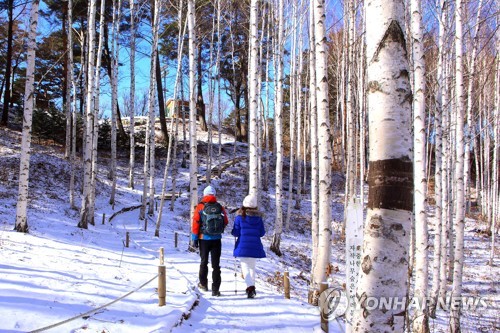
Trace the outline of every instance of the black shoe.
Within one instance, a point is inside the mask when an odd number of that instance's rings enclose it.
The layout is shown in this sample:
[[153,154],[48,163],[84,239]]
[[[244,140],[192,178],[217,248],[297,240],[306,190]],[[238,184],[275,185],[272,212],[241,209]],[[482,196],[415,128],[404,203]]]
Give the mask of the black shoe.
[[251,286],[246,289],[247,297],[250,298],[255,298],[256,294],[256,291],[254,286]]
[[216,296],[217,297],[221,296],[221,295],[220,291],[212,291],[212,296]]
[[201,290],[207,292],[205,291],[209,291],[208,290],[207,286],[203,285],[200,283],[198,283],[198,288]]

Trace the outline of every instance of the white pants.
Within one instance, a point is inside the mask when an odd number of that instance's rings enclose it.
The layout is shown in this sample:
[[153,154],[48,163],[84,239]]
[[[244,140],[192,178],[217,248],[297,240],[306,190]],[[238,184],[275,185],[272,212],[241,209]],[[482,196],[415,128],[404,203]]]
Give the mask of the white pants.
[[254,286],[255,286],[255,276],[256,258],[246,257],[241,257],[240,259],[242,271],[247,287]]

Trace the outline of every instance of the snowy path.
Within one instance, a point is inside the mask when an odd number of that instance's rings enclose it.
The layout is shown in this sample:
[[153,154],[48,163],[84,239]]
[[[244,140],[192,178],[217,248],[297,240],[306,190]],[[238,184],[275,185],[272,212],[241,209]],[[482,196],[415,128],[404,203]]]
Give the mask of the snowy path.
[[[221,257],[222,276],[221,297],[215,297],[211,295],[211,291],[205,292],[198,291],[200,296],[199,303],[193,310],[189,319],[185,320],[180,326],[175,328],[172,332],[205,332],[217,330],[223,332],[246,332],[250,331],[273,332],[312,332],[319,329],[319,314],[316,308],[298,301],[285,299],[282,295],[278,295],[273,291],[263,281],[257,281],[257,298],[248,300],[244,291],[246,286],[239,273],[236,280],[237,294],[234,293],[235,286],[234,279],[234,260],[230,255],[231,251],[230,240],[226,239],[223,242],[223,253]],[[177,267],[183,267],[185,276],[191,276],[191,281],[197,281],[199,260],[196,255],[192,261],[193,254],[189,259],[182,262],[170,262]],[[210,284],[211,269],[209,275],[209,286]]]

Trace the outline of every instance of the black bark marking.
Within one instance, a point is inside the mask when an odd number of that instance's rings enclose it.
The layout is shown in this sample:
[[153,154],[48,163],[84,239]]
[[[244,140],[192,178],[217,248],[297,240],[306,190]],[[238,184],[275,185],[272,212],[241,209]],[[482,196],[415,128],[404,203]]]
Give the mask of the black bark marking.
[[[413,163],[409,158],[405,157],[398,159],[394,159],[374,161],[369,163],[369,170],[368,181],[369,187],[368,204],[368,208],[373,209],[380,208],[384,209],[412,211],[413,207]],[[402,225],[400,229],[397,227],[392,227],[394,230],[402,230]],[[374,221],[373,218],[370,225],[371,229]]]
[[405,56],[405,58],[408,53],[406,48],[406,44],[404,32],[399,24],[399,22],[395,20],[392,20],[387,29],[383,37],[378,45],[376,52],[374,54],[372,61],[377,61],[380,53],[382,49],[386,47],[390,43],[396,43],[400,44]]
[[369,274],[372,269],[372,265],[371,260],[369,256],[370,255],[366,255],[363,260],[361,267],[363,272],[367,275]]

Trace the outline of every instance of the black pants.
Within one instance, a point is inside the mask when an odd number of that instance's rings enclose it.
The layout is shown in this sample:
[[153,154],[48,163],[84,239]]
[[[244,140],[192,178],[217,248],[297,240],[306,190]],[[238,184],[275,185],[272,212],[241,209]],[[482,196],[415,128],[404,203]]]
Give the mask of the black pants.
[[199,242],[199,247],[201,260],[199,272],[199,280],[202,285],[208,286],[208,266],[209,254],[211,254],[211,262],[213,271],[212,274],[212,291],[218,291],[221,283],[220,256],[221,256],[221,240],[205,240],[201,239]]

